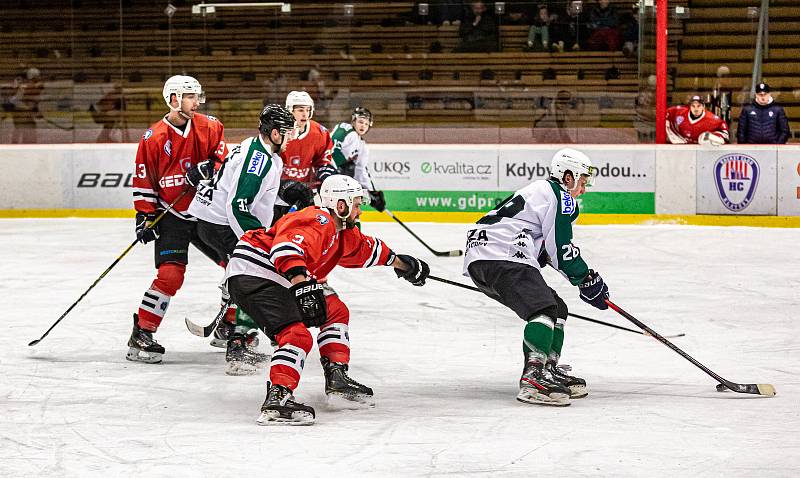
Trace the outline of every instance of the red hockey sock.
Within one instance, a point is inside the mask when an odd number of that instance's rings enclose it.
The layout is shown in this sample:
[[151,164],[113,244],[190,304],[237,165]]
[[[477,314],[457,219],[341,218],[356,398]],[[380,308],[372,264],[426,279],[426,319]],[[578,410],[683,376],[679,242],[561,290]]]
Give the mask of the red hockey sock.
[[296,322],[288,326],[275,336],[279,346],[272,354],[269,377],[272,385],[282,385],[292,390],[297,387],[308,352],[310,352],[313,342],[310,332],[302,323]]
[[185,265],[171,262],[162,264],[158,270],[157,276],[151,285],[150,289],[145,292],[138,311],[139,320],[138,325],[145,330],[156,331],[162,320],[166,312],[171,298],[181,287],[184,279]]

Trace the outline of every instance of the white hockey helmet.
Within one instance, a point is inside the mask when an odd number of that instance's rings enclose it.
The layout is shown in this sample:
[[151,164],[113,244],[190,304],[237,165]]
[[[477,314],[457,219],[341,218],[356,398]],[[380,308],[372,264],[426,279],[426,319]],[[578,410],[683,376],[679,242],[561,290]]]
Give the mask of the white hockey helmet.
[[309,119],[313,117],[314,109],[314,101],[307,92],[303,91],[291,91],[287,96],[285,106],[292,113],[294,106],[309,106],[310,108]]
[[[330,176],[324,180],[320,188],[320,195],[322,207],[328,208],[342,220],[349,216],[353,204],[356,197],[360,197],[363,205],[369,203],[369,197],[364,191],[361,185],[354,179],[345,175],[338,174]],[[342,216],[338,214],[337,205],[339,200],[344,200],[348,208],[346,214]]]
[[171,98],[173,94],[177,96],[179,107],[184,93],[189,93],[197,94],[200,103],[205,103],[205,95],[199,82],[194,78],[190,76],[180,75],[176,75],[169,78],[165,83],[163,90],[163,96],[166,103],[174,112],[181,108],[173,108],[171,104]]
[[598,170],[593,166],[591,161],[587,155],[577,150],[570,148],[563,148],[555,153],[551,162],[551,177],[555,178],[559,183],[562,183],[564,175],[567,171],[571,172],[576,179],[581,175],[588,175],[586,186],[589,187],[593,185]]

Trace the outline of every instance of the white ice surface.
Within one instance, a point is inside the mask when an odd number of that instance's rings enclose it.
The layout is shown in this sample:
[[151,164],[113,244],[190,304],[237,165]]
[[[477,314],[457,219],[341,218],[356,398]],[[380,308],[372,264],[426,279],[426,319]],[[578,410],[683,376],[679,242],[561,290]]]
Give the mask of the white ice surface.
[[[324,408],[323,380],[316,349],[310,355],[296,397],[317,409],[317,423],[311,427],[259,427],[254,423],[265,394],[265,374],[238,378],[223,375],[224,354],[186,331],[184,316],[206,324],[217,310],[219,269],[193,250],[184,287],[174,299],[157,338],[167,349],[164,363],[152,366],[124,360],[132,314],[153,277],[151,246],[137,246],[37,347],[26,343],[40,336],[131,242],[133,229],[131,220],[0,220],[0,286],[3,322],[0,337],[0,476],[40,477],[45,476],[460,476],[485,477],[586,476],[800,476],[800,252],[797,230],[666,226],[578,226],[575,239],[589,264],[603,274],[617,303],[662,334],[687,333],[673,342],[725,378],[741,383],[774,383],[779,394],[774,399],[715,391],[714,380],[654,339],[574,319],[569,320],[563,360],[588,381],[591,395],[561,410],[515,402],[521,359],[522,322],[502,306],[479,294],[435,282],[418,289],[396,278],[390,269],[337,270],[330,279],[351,310],[352,376],[375,389],[377,407],[371,410],[329,411]],[[396,250],[418,255],[440,276],[460,281],[461,258],[435,258],[395,223],[367,223],[363,229],[386,240]],[[438,249],[463,248],[465,225],[413,224],[415,231]],[[635,328],[613,312],[590,309],[561,277],[551,272],[545,275],[576,313]]]

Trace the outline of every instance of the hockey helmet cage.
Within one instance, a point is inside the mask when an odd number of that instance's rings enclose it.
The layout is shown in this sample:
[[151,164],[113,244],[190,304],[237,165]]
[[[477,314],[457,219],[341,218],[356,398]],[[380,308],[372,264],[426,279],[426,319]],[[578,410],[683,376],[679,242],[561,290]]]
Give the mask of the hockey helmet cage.
[[[369,197],[364,191],[361,185],[354,179],[348,176],[340,174],[332,175],[325,179],[321,185],[320,190],[321,206],[329,209],[341,219],[344,219],[349,216],[353,204],[356,197],[360,197],[363,204],[369,204]],[[347,213],[343,216],[339,215],[337,208],[338,200],[344,200],[348,208]]]
[[199,82],[194,78],[190,76],[180,75],[176,75],[171,77],[165,82],[163,90],[163,98],[172,111],[176,111],[181,108],[173,108],[171,104],[171,98],[174,93],[180,106],[183,94],[190,93],[197,94],[200,103],[205,103],[205,95]]
[[555,178],[558,182],[563,184],[563,180],[564,174],[568,171],[572,173],[575,178],[581,175],[588,175],[586,186],[591,187],[594,183],[595,178],[597,174],[597,169],[593,166],[591,161],[587,155],[577,150],[570,148],[565,148],[556,152],[553,157],[551,163],[551,177]]
[[285,105],[286,109],[293,113],[294,106],[309,106],[310,108],[309,119],[313,117],[314,109],[314,101],[307,92],[303,91],[291,91],[287,96]]
[[278,129],[282,136],[287,134],[293,131],[295,127],[295,121],[294,117],[289,110],[278,104],[268,104],[263,109],[259,118],[259,132],[265,137],[269,138],[270,134],[273,129]]
[[363,118],[367,120],[369,127],[373,127],[373,116],[369,109],[360,106],[353,109],[351,118],[351,122],[355,122],[357,118]]

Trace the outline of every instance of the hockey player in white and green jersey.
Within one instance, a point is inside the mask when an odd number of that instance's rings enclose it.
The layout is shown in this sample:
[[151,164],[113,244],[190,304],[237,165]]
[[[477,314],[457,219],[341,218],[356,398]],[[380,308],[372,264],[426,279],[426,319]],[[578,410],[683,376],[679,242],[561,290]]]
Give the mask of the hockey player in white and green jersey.
[[587,396],[586,381],[570,375],[558,363],[564,340],[564,325],[567,315],[567,305],[544,281],[539,269],[548,263],[579,289],[581,299],[599,309],[607,309],[608,288],[601,277],[587,266],[578,247],[572,243],[572,224],[578,219],[579,209],[576,199],[593,183],[596,171],[589,158],[580,151],[568,148],[557,151],[551,162],[551,178],[539,180],[515,192],[512,196],[482,217],[468,232],[463,272],[488,296],[507,306],[526,322],[523,338],[524,366],[517,398],[520,402],[562,406],[570,404],[569,399]]
[[[292,181],[281,182],[283,163],[279,154],[294,133],[294,118],[288,110],[279,105],[266,105],[259,118],[259,135],[245,139],[239,146],[233,149],[212,180],[197,185],[197,192],[189,208],[189,213],[198,219],[198,236],[206,243],[212,246],[220,257],[229,258],[240,237],[248,230],[271,227],[275,202],[279,196],[303,207],[313,203],[313,193],[305,186]],[[249,330],[258,328],[254,321],[243,313],[232,307],[215,331],[212,345],[226,347],[227,374],[238,375],[255,373],[260,358],[264,359],[245,346],[248,339],[246,335]]]
[[373,125],[373,117],[371,111],[364,107],[357,107],[352,111],[351,122],[342,122],[333,129],[331,136],[334,146],[332,153],[333,160],[341,173],[354,178],[368,193],[370,197],[370,205],[379,212],[383,212],[386,206],[383,192],[376,189],[369,173],[369,150],[366,142],[363,137]]

